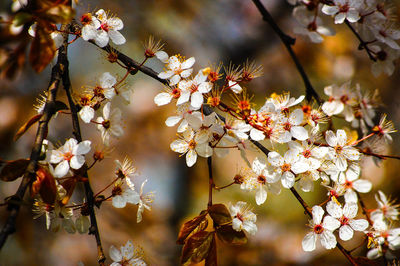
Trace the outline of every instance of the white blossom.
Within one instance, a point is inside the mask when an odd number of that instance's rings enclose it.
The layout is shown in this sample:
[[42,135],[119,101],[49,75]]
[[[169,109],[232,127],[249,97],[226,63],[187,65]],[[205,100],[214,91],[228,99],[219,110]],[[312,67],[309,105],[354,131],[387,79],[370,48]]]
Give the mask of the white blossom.
[[252,235],[254,235],[257,231],[257,227],[255,223],[256,221],[256,216],[251,210],[249,206],[247,206],[247,203],[242,201],[238,201],[235,205],[229,204],[229,209],[232,219],[232,226],[234,230],[239,231],[245,230],[247,232]]

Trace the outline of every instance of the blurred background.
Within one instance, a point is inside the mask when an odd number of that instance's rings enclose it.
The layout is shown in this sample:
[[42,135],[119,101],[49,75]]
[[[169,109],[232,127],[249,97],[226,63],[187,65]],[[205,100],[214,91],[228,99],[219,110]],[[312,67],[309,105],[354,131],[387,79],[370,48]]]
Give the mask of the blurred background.
[[[106,201],[96,213],[106,256],[111,245],[119,247],[129,240],[144,250],[146,261],[151,265],[178,265],[181,247],[175,243],[179,227],[207,207],[208,191],[207,161],[201,157],[192,169],[186,166],[184,158],[169,149],[169,145],[175,138],[176,128],[167,128],[164,123],[166,118],[174,114],[173,106],[156,107],[153,97],[163,89],[161,84],[140,73],[127,79],[127,85],[133,88],[132,103],[123,110],[124,136],[115,143],[114,150],[108,157],[89,172],[93,191],[99,191],[112,180],[115,167],[114,159],[122,160],[126,155],[132,158],[140,173],[135,181],[137,188],[147,178],[146,191],[156,191],[151,213],[145,209],[142,223],[136,224],[136,206],[129,205],[123,209],[115,209]],[[262,19],[252,2],[239,0],[203,1],[166,0],[162,1],[149,0],[81,1],[77,7],[77,18],[84,13],[102,8],[121,18],[125,24],[122,32],[128,43],[117,48],[139,62],[143,59],[143,43],[152,35],[166,43],[164,50],[170,55],[178,53],[187,57],[196,57],[194,72],[207,65],[219,62],[241,64],[248,59],[253,60],[264,67],[264,74],[247,86],[259,108],[271,93],[288,91],[297,97],[304,93],[303,83],[287,52],[277,36]],[[308,220],[300,205],[290,193],[284,191],[279,195],[269,194],[266,202],[261,207],[255,204],[254,193],[244,193],[237,185],[214,193],[214,202],[226,204],[244,200],[252,205],[257,216],[258,233],[249,239],[248,245],[234,247],[218,242],[218,262],[222,265],[342,265],[347,263],[339,250],[327,251],[320,248],[311,253],[302,252],[301,240],[308,231]],[[371,64],[365,52],[357,50],[358,41],[344,25],[332,26],[337,30],[336,36],[326,38],[322,44],[314,44],[298,35],[294,48],[313,85],[324,99],[323,88],[334,83],[341,84],[349,80],[360,84],[363,90],[380,90],[383,105],[379,110],[388,114],[396,128],[400,128],[400,71],[398,66],[392,76],[373,77],[370,70]],[[80,260],[86,265],[96,265],[96,247],[93,236],[75,234],[71,235],[63,231],[55,233],[46,230],[44,217],[33,220],[30,208],[22,208],[17,222],[17,232],[11,236],[0,254],[0,265],[76,265]],[[35,114],[33,107],[36,97],[48,87],[50,67],[38,75],[28,65],[12,80],[0,79],[0,157],[9,160],[29,157],[37,127],[32,128],[16,142],[12,140],[19,127]],[[73,89],[79,91],[82,86],[93,86],[104,71],[121,77],[126,73],[121,68],[106,61],[104,52],[80,39],[69,47],[70,73]],[[379,188],[393,197],[400,195],[399,161],[384,161],[378,168],[369,157],[362,161],[363,168],[362,175],[374,184],[373,192],[364,197],[368,207],[375,208],[373,196]],[[245,165],[237,151],[231,151],[227,157],[213,159],[215,182],[220,186],[230,183],[237,172]],[[291,15],[292,7],[283,0],[269,0],[264,3],[283,30],[291,35],[297,23]],[[72,136],[70,117],[66,115],[60,115],[51,121],[48,139],[56,143]],[[82,125],[83,138],[92,140],[92,147],[101,146],[100,134],[93,125]],[[326,196],[326,188],[317,185],[313,193],[301,193],[310,205],[322,202]],[[19,185],[19,180],[0,184],[0,201],[14,193]],[[394,143],[384,151],[389,154],[399,154],[400,138],[394,134]],[[159,61],[152,59],[146,65],[157,71],[163,70]],[[343,244],[350,249],[359,243],[361,234],[357,234],[355,240]],[[6,207],[0,207],[0,220],[2,226],[7,216]],[[80,203],[84,191],[80,188],[72,200]],[[10,9],[11,0],[0,3],[3,13]],[[67,99],[63,93],[59,93],[59,99]],[[367,251],[361,248],[359,254],[365,255]],[[400,1],[392,1],[398,8]],[[255,152],[249,155],[250,159],[256,156]]]

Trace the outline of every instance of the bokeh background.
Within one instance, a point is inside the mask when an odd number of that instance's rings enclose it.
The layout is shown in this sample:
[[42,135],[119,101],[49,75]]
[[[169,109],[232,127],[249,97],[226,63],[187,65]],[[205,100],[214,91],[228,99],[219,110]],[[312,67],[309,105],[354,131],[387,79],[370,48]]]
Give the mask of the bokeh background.
[[[168,149],[175,136],[175,128],[165,127],[164,120],[173,113],[173,106],[156,107],[153,97],[163,89],[161,84],[142,74],[127,78],[127,85],[133,88],[132,104],[123,109],[125,135],[115,143],[113,153],[89,172],[94,192],[106,186],[113,177],[116,159],[122,160],[126,155],[132,158],[140,173],[135,181],[138,187],[147,178],[146,191],[155,191],[156,195],[151,212],[145,211],[143,221],[136,224],[136,206],[128,206],[123,209],[115,209],[108,203],[103,204],[97,214],[103,245],[107,255],[110,245],[120,246],[131,240],[144,250],[146,260],[151,265],[178,265],[181,247],[175,243],[178,230],[183,222],[195,216],[207,206],[208,181],[206,160],[201,158],[193,168],[187,168],[184,159]],[[253,60],[264,67],[264,75],[250,83],[248,87],[259,107],[270,93],[289,91],[296,97],[304,93],[304,85],[279,38],[263,20],[251,1],[233,0],[212,1],[132,0],[105,1],[80,1],[77,7],[77,15],[103,8],[120,17],[125,25],[122,31],[128,42],[118,49],[140,62],[143,58],[143,43],[151,34],[166,43],[165,50],[170,54],[179,53],[187,57],[194,56],[196,60],[195,71],[206,65],[219,62],[241,64],[248,59]],[[249,201],[257,215],[258,233],[244,246],[229,246],[218,242],[219,265],[343,265],[347,263],[339,250],[327,251],[320,249],[308,254],[301,250],[301,240],[308,231],[308,220],[299,204],[291,194],[284,190],[279,196],[269,194],[266,202],[261,207],[255,204],[254,193],[244,193],[236,185],[214,194],[214,202],[227,204],[242,200]],[[383,105],[380,109],[394,121],[396,128],[400,128],[400,71],[398,67],[391,77],[383,76],[374,78],[370,70],[371,65],[365,52],[357,50],[358,41],[344,25],[335,26],[338,35],[326,38],[322,44],[314,44],[299,36],[294,48],[314,86],[322,97],[324,85],[339,84],[351,79],[365,90],[380,89]],[[10,236],[0,255],[0,265],[76,265],[80,260],[86,265],[96,265],[96,248],[93,236],[46,231],[44,217],[33,221],[31,209],[23,207],[18,218],[17,233]],[[37,96],[47,88],[50,75],[50,67],[38,75],[27,65],[13,80],[0,79],[0,157],[9,160],[29,157],[36,132],[36,125],[15,143],[12,139],[18,128],[35,113],[32,107]],[[124,70],[106,61],[104,52],[79,39],[69,47],[70,72],[73,89],[94,85],[98,76],[107,71],[122,78]],[[369,157],[363,160],[363,176],[374,184],[373,192],[365,197],[367,205],[374,209],[373,194],[380,188],[393,197],[400,196],[399,161],[384,161],[378,168]],[[213,159],[217,186],[229,183],[237,171],[245,166],[237,151],[231,151],[228,157]],[[283,30],[291,35],[296,22],[291,15],[292,7],[282,0],[263,1]],[[60,115],[50,123],[49,139],[54,142],[61,141],[72,136],[70,118],[66,115]],[[310,206],[325,199],[326,189],[317,185],[313,193],[302,194]],[[101,145],[100,135],[93,125],[83,125],[83,138],[93,140],[93,147]],[[0,184],[0,201],[14,193],[19,185],[19,181]],[[386,148],[386,153],[399,154],[400,137],[394,134],[394,144]],[[163,66],[156,60],[151,60],[146,64],[159,72]],[[4,207],[0,207],[1,226],[8,214]],[[6,0],[0,4],[3,11],[9,10],[11,1]],[[81,201],[83,192],[81,187],[72,200]],[[349,249],[361,241],[357,239],[344,244]],[[395,6],[400,7],[400,1],[392,1]],[[64,93],[59,93],[59,99],[65,99]],[[365,254],[366,250],[361,248],[359,254]],[[254,159],[256,153],[248,155]]]

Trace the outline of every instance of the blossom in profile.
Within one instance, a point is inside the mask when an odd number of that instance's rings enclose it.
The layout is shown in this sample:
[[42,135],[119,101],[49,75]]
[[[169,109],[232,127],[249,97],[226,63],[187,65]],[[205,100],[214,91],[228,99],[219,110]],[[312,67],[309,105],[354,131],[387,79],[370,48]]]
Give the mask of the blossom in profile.
[[84,155],[90,151],[91,147],[91,141],[88,140],[78,143],[78,141],[73,138],[71,138],[65,142],[65,144],[56,150],[51,150],[49,154],[49,163],[57,164],[54,170],[54,177],[61,177],[65,176],[68,172],[70,168],[75,169],[80,169],[85,162],[85,158]]
[[98,117],[96,121],[98,129],[100,130],[102,138],[104,145],[108,146],[110,143],[110,138],[113,137],[119,137],[123,135],[123,129],[121,125],[121,118],[122,114],[120,109],[118,108],[114,108],[111,112],[111,104],[109,101],[103,108],[103,117]]

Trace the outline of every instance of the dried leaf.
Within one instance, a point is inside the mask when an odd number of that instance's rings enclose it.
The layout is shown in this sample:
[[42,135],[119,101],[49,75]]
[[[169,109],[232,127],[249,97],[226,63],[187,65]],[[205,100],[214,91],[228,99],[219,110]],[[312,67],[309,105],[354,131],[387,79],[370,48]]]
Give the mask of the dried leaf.
[[220,240],[226,243],[234,245],[242,245],[247,243],[247,238],[244,232],[242,231],[237,231],[233,229],[231,225],[225,225],[221,226],[216,229],[217,233],[218,236]]
[[182,255],[181,262],[182,264],[191,263],[198,263],[205,259],[208,256],[210,249],[214,236],[214,232],[201,231],[194,234],[188,238],[184,245]]
[[29,163],[29,159],[20,159],[16,160],[7,162],[0,173],[0,180],[8,182],[13,181],[20,177],[24,174],[27,167]]
[[16,133],[14,137],[14,141],[17,141],[32,125],[39,121],[42,116],[42,114],[39,114],[34,116],[29,120],[22,126],[20,128],[17,133]]
[[[178,235],[177,244],[179,244],[183,245],[185,241],[185,240],[189,235],[194,230],[198,227],[201,222],[206,219],[207,211],[202,211],[199,216],[196,217],[184,223],[181,228]],[[204,227],[203,231],[205,229]]]
[[56,199],[57,192],[57,188],[56,183],[54,177],[47,168],[39,166],[38,170],[36,172],[36,181],[33,182],[32,187],[32,196],[33,196],[37,193],[39,193],[43,201],[44,202],[48,204],[54,204],[54,203]]
[[221,204],[215,204],[211,206],[208,211],[215,224],[216,225],[220,225],[230,223],[232,220],[232,218],[228,210],[225,205]]
[[215,237],[215,235],[214,233],[212,240],[211,246],[207,258],[206,256],[205,265],[208,266],[217,266],[217,249]]
[[78,181],[78,178],[74,178],[73,177],[69,178],[63,182],[61,184],[66,191],[66,193],[65,197],[61,201],[63,205],[66,205],[71,197],[74,191],[76,185]]
[[30,62],[34,70],[39,73],[52,61],[56,52],[56,48],[53,40],[50,35],[50,33],[42,23],[38,23],[36,29],[36,34],[31,46],[31,49],[29,55]]

